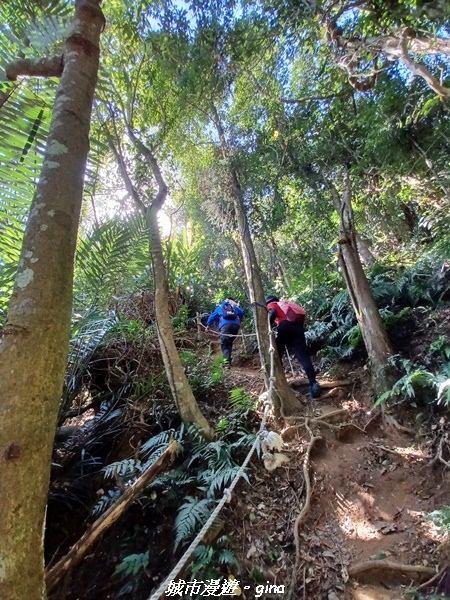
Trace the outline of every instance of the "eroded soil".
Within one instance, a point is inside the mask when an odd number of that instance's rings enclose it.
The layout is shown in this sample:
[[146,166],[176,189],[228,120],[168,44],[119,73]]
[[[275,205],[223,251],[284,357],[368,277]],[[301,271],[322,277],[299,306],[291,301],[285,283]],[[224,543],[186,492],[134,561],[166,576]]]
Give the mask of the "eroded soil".
[[[431,569],[439,570],[448,563],[449,549],[446,536],[426,515],[448,503],[450,474],[438,466],[429,464],[432,457],[422,432],[416,427],[415,435],[408,435],[384,424],[381,414],[371,413],[362,373],[346,374],[351,384],[344,387],[334,399],[317,400],[312,406],[306,396],[307,387],[297,394],[305,411],[313,419],[344,407],[349,413],[330,420],[330,426],[310,422],[308,431],[303,422],[297,428],[291,423],[280,428],[273,420],[267,427],[281,434],[285,441],[283,452],[291,461],[272,472],[267,472],[261,460],[256,461],[250,473],[251,486],[242,484],[230,510],[233,520],[235,546],[247,571],[260,578],[262,583],[283,585],[296,599],[310,598],[369,600],[401,599],[406,591],[415,589],[433,576]],[[304,457],[312,434],[322,438],[313,448],[309,467],[312,489],[310,510],[298,528],[300,544],[297,560],[293,529],[295,521],[305,502]],[[236,366],[227,375],[227,386],[258,390],[262,379],[255,369]],[[376,561],[377,567],[386,561],[430,568],[430,573],[406,573],[386,568],[371,568],[354,577],[349,576],[353,567],[368,561]],[[440,592],[450,595],[450,589],[441,586]],[[251,590],[243,593],[245,597],[254,598]],[[296,560],[298,565],[295,583],[293,574]],[[262,597],[284,597],[280,595],[263,595]]]

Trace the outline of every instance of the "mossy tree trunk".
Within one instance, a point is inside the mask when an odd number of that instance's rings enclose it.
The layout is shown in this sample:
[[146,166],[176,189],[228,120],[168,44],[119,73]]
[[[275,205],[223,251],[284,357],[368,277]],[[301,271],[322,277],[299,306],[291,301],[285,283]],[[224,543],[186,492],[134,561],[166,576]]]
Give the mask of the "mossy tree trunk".
[[41,600],[46,597],[44,578],[43,534],[53,443],[65,371],[70,332],[74,257],[82,199],[84,174],[89,146],[90,119],[99,61],[99,38],[105,23],[99,0],[76,0],[72,29],[65,43],[64,66],[55,99],[52,121],[45,151],[43,167],[30,210],[7,320],[0,344],[0,598],[11,600]]

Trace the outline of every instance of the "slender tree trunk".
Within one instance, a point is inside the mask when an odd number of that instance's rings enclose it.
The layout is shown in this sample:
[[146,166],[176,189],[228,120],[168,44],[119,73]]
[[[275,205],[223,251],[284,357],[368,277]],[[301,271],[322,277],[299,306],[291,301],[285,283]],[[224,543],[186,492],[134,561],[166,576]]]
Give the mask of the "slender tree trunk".
[[120,153],[112,144],[111,146],[116,158],[127,189],[132,196],[137,206],[144,212],[149,232],[149,242],[155,289],[155,306],[158,335],[163,361],[174,401],[181,418],[184,423],[195,425],[207,439],[212,439],[215,434],[200,409],[185,374],[174,340],[169,311],[169,292],[167,272],[164,263],[162,245],[158,222],[158,213],[164,204],[168,193],[168,189],[163,177],[157,161],[150,149],[139,140],[129,127],[128,133],[132,142],[151,168],[157,183],[158,191],[150,206],[145,205],[133,185],[126,169]]
[[289,289],[290,285],[290,281],[285,269],[284,264],[279,252],[278,247],[274,238],[272,232],[270,232],[269,237],[273,253],[278,269],[280,275],[285,289]]
[[[244,206],[242,191],[236,169],[230,163],[229,172],[233,201],[240,237],[242,255],[249,293],[250,301],[255,311],[255,321],[257,338],[261,362],[267,384],[270,376],[270,348],[267,310],[265,306],[264,293],[260,271],[257,261],[248,221]],[[281,412],[285,415],[299,410],[301,406],[293,391],[287,383],[282,365],[276,351],[274,357],[274,395],[273,400],[275,416],[280,418]],[[223,158],[227,160],[229,155],[228,147],[223,129],[217,111],[213,108],[214,121],[220,141]]]
[[155,307],[159,341],[166,372],[173,397],[179,413],[183,422],[194,425],[199,428],[207,439],[212,439],[214,434],[212,429],[200,409],[194,396],[185,373],[175,344],[168,307],[169,303],[169,295],[167,275],[164,264],[161,240],[157,216],[162,205],[155,201],[146,212],[146,217],[149,230],[150,253],[151,253],[155,285]]
[[358,253],[351,201],[352,195],[349,173],[347,169],[344,176],[344,186],[342,200],[333,186],[333,194],[340,219],[339,261],[368,354],[372,370],[372,382],[374,390],[378,395],[391,388],[393,383],[393,372],[387,361],[393,354],[393,350],[381,318],[368,281],[365,275]]
[[0,344],[0,596],[4,600],[41,600],[46,597],[44,581],[43,533],[53,442],[65,370],[70,331],[74,256],[82,198],[84,173],[89,145],[90,119],[99,61],[99,38],[105,21],[98,0],[77,0],[72,30],[67,39],[65,49],[65,65],[55,100],[52,123],[47,143],[41,175],[32,204],[26,230],[7,321]]

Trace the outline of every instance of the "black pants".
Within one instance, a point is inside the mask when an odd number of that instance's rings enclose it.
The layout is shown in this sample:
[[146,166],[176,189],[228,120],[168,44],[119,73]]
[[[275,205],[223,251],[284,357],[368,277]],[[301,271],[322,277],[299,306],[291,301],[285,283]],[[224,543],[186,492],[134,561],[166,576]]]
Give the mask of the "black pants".
[[284,320],[279,325],[277,330],[276,345],[281,360],[286,348],[293,353],[302,366],[311,384],[315,381],[315,373],[306,344],[303,325]]
[[220,337],[222,354],[228,363],[231,363],[231,356],[233,343],[236,335],[238,334],[240,326],[235,323],[231,323],[223,325],[220,331],[221,335]]

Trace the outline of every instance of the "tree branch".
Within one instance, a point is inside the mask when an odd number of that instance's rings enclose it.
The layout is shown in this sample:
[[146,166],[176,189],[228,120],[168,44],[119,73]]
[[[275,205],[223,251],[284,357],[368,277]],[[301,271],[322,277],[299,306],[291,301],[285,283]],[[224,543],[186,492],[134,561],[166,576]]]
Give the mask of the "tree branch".
[[38,77],[61,77],[63,71],[64,63],[63,56],[55,56],[50,58],[28,59],[18,59],[7,65],[5,71],[7,79],[14,82],[19,76]]
[[152,204],[153,204],[157,211],[163,206],[168,193],[168,187],[165,181],[157,160],[153,153],[134,133],[128,123],[127,124],[128,133],[131,140],[140,152],[149,162],[158,186],[158,192]]
[[408,38],[404,35],[401,39],[400,47],[401,51],[400,59],[411,72],[415,75],[423,78],[429,87],[435,91],[440,97],[450,97],[450,89],[441,85],[437,78],[432,75],[424,65],[416,63],[411,57],[408,52]]

